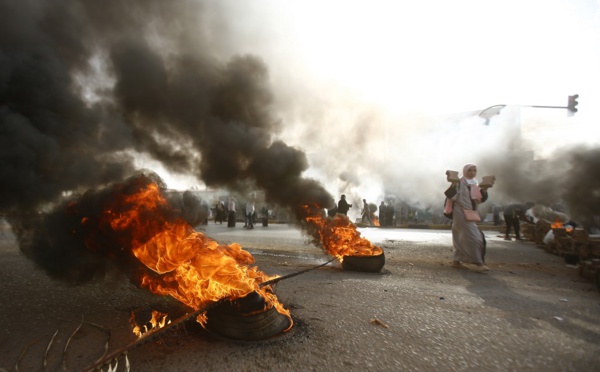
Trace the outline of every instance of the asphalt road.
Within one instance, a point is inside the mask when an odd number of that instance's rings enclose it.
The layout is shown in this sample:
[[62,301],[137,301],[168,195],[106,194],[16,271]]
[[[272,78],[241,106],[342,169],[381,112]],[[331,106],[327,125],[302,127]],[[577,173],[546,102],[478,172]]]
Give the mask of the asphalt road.
[[[530,242],[506,242],[489,230],[487,263],[491,271],[483,273],[449,267],[452,252],[450,231],[445,230],[420,230],[364,228],[361,234],[385,249],[386,263],[381,273],[346,272],[336,263],[281,281],[274,291],[291,312],[295,325],[288,333],[263,341],[232,341],[200,330],[192,323],[133,349],[119,361],[118,370],[124,370],[127,361],[132,371],[451,371],[459,370],[528,371],[593,371],[600,367],[600,294],[592,283],[584,280],[559,257],[548,254]],[[77,287],[68,287],[50,280],[19,252],[13,235],[4,225],[0,231],[0,294],[0,368],[25,371],[64,370],[79,371],[101,357],[108,339],[109,352],[135,341],[128,322],[132,310],[181,310],[173,300],[152,295],[119,278]],[[211,223],[203,231],[220,243],[238,242],[255,257],[256,265],[268,274],[285,275],[318,265],[331,258],[309,243],[296,228],[280,225],[259,226],[250,231],[239,226],[233,229]]]

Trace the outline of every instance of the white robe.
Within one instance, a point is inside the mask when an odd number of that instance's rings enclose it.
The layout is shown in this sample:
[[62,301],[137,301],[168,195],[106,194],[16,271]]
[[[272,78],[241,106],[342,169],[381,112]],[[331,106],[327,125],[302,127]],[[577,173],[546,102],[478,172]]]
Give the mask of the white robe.
[[466,221],[462,209],[473,209],[469,189],[466,184],[461,181],[458,188],[458,192],[454,199],[452,231],[453,245],[455,250],[453,260],[467,263],[480,264],[484,264],[485,246],[484,235],[475,222]]

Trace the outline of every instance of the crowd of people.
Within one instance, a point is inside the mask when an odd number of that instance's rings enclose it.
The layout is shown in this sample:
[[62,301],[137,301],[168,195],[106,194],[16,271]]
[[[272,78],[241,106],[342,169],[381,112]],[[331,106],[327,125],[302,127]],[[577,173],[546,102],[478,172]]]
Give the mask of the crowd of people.
[[[244,228],[250,229],[254,229],[256,222],[259,218],[256,205],[257,199],[255,194],[253,193],[246,199],[242,209],[239,208],[240,204],[235,196],[219,197],[211,211],[215,224],[221,224],[226,223],[228,227],[235,227],[238,220],[238,212],[243,211]],[[265,206],[261,209],[263,225],[268,225],[268,217],[269,211]]]
[[[485,271],[489,270],[485,263],[487,241],[478,223],[487,218],[486,210],[490,212],[491,220],[495,226],[505,225],[504,240],[511,241],[513,236],[518,241],[523,239],[521,235],[521,222],[534,223],[530,213],[533,209],[535,203],[515,203],[502,206],[494,205],[485,209],[479,207],[489,198],[489,184],[480,185],[476,178],[478,170],[476,164],[465,164],[460,178],[447,178],[451,185],[444,193],[446,197],[443,213],[435,213],[425,210],[421,218],[418,209],[402,204],[395,204],[393,199],[383,200],[379,204],[369,203],[365,197],[353,215],[358,217],[356,223],[361,225],[387,227],[425,223],[446,223],[451,224],[453,252],[452,266],[456,268],[472,268],[478,271]],[[257,220],[256,195],[251,194],[244,200],[245,204],[240,210],[237,198],[231,195],[226,198],[219,197],[214,208],[214,222],[220,224],[227,222],[227,227],[235,227],[238,214],[243,212],[244,228],[253,229]],[[332,217],[339,214],[347,217],[354,205],[348,201],[346,195],[342,194],[334,207],[326,211],[327,216]],[[195,212],[190,206],[198,203],[191,203],[192,198],[191,194],[184,194],[184,211],[190,216],[202,215]],[[264,227],[268,224],[269,210],[265,206],[261,209]],[[207,224],[209,211],[201,219],[195,218],[193,222]]]
[[[377,226],[395,226],[394,220],[395,208],[392,204],[386,205],[384,201],[382,201],[378,208],[374,205],[370,204],[364,199],[362,200],[361,219],[361,224],[367,224],[370,226],[376,225]],[[333,209],[328,211],[329,216],[333,216],[336,214],[342,214],[347,216],[352,206],[347,200],[345,194],[342,194],[337,204]],[[374,214],[378,211],[378,215]]]
[[[257,210],[255,197],[250,197],[241,204],[241,210],[239,200],[234,196],[231,195],[227,197],[219,197],[209,212],[211,218],[215,224],[220,224],[227,223],[227,227],[235,227],[239,217],[238,214],[243,212],[244,228],[253,229],[259,216]],[[408,208],[398,208],[398,214],[396,211],[396,207],[390,202],[381,201],[379,206],[368,203],[366,199],[363,199],[360,211],[360,223],[370,226],[390,227],[413,221],[413,215],[415,216],[414,221],[417,221],[418,211]],[[354,204],[347,202],[346,195],[341,195],[340,199],[333,209],[327,211],[328,215],[342,214],[347,216]],[[266,207],[260,209],[261,218],[268,221],[270,212]],[[203,220],[202,224],[207,224],[208,218]]]
[[[465,164],[460,178],[452,179],[450,187],[444,192],[446,199],[442,218],[451,225],[454,252],[451,265],[456,268],[472,268],[478,271],[485,271],[489,270],[485,263],[487,241],[478,223],[487,217],[487,213],[479,213],[480,206],[487,201],[489,196],[488,189],[490,185],[480,185],[476,178],[478,170],[476,164]],[[353,215],[361,214],[356,223],[369,226],[392,227],[407,224],[434,221],[439,215],[428,213],[420,220],[419,210],[404,206],[399,207],[391,201],[382,200],[379,205],[369,202],[363,197],[361,207]],[[503,207],[495,205],[490,207],[493,225],[499,226],[504,220],[505,228],[504,240],[511,241],[513,232],[516,240],[523,240],[521,233],[521,222],[533,223],[528,211],[532,210],[533,202],[509,204]],[[221,224],[226,221],[228,227],[235,227],[238,213],[238,200],[232,195],[225,200],[219,198],[214,207],[214,222]],[[244,228],[253,229],[257,218],[256,195],[252,193],[245,201],[243,210]],[[353,206],[343,193],[334,208],[327,210],[327,215],[332,217],[338,214],[348,216]],[[262,207],[263,219],[268,221],[268,210]],[[184,200],[191,199],[188,194]],[[207,218],[200,222],[207,223]]]
[[[360,213],[357,223],[369,226],[391,227],[415,224],[452,224],[454,220],[446,218],[440,213],[423,212],[421,219],[418,209],[405,206],[399,206],[390,201],[381,201],[379,205],[368,203],[366,199],[362,199],[360,210],[356,210],[355,215]],[[239,210],[239,202],[235,196],[219,197],[214,206],[199,223],[206,225],[210,216],[216,224],[227,223],[227,227],[235,227],[239,217],[238,212],[243,214],[244,228],[253,229],[257,220],[262,219],[264,226],[269,217],[269,211],[266,207],[260,208],[260,217],[256,205],[256,197],[251,195]],[[520,231],[520,225],[523,221],[530,223],[531,219],[525,214],[533,205],[533,203],[512,204],[502,207],[494,205],[490,208],[493,224],[497,226],[502,224],[506,225],[505,240],[512,240],[511,232],[516,240],[523,240]],[[354,204],[349,203],[345,194],[342,194],[339,200],[333,209],[328,210],[328,215],[342,214],[348,216]],[[208,205],[203,201],[202,208],[209,210]],[[452,185],[459,187],[460,183]],[[481,214],[486,217],[486,212]]]

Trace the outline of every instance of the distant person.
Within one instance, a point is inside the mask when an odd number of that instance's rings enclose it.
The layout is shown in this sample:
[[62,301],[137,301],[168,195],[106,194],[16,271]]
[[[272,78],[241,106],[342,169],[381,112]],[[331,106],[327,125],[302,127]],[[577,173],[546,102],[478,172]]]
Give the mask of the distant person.
[[215,212],[215,223],[220,223],[221,225],[224,220],[225,222],[225,209],[226,211],[225,203],[221,200],[219,200],[216,205]]
[[363,224],[365,222],[365,218],[368,221],[369,225],[372,225],[371,215],[370,210],[370,208],[366,200],[367,199],[363,199],[362,221]]
[[262,220],[262,224],[265,228],[266,227],[268,226],[269,212],[268,208],[265,206],[264,205],[261,209]]
[[342,215],[347,215],[347,213],[352,206],[352,204],[349,204],[346,199],[346,197],[343,193],[337,205],[337,213],[344,214]]
[[494,226],[496,226],[500,225],[500,207],[495,205],[492,208],[493,220]]
[[236,223],[236,204],[237,200],[232,196],[231,195],[228,199],[227,211],[228,215],[228,227],[235,227]]
[[471,219],[467,220],[467,215],[477,210],[479,204],[485,202],[488,198],[487,188],[480,188],[478,182],[475,178],[477,174],[477,166],[474,164],[466,164],[463,168],[463,173],[458,183],[454,183],[446,190],[445,194],[452,204],[453,223],[452,224],[452,236],[454,251],[452,266],[458,268],[466,267],[462,263],[474,264],[477,271],[485,271],[490,270],[485,264],[486,243],[484,234],[479,228],[476,221]]
[[207,226],[209,218],[210,214],[210,208],[208,203],[206,200],[202,200],[201,202],[201,206],[204,213],[203,212],[202,224]]
[[246,207],[246,223],[245,227],[249,229],[253,229],[254,227],[254,223],[253,219],[254,219],[255,208],[255,204],[254,200],[251,200],[247,202]]
[[384,202],[383,200],[379,206],[379,220],[380,226],[387,226],[386,217],[386,213],[387,207]]
[[532,223],[530,222],[526,215],[526,211],[533,207],[534,203],[530,202],[524,204],[512,204],[505,207],[503,213],[505,221],[506,227],[506,231],[504,240],[511,241],[510,234],[511,228],[514,229],[516,240],[522,240],[520,233],[520,222],[521,220]]
[[394,225],[393,220],[394,222],[395,209],[393,205],[389,204],[386,206],[385,219],[385,225],[388,226],[392,227]]

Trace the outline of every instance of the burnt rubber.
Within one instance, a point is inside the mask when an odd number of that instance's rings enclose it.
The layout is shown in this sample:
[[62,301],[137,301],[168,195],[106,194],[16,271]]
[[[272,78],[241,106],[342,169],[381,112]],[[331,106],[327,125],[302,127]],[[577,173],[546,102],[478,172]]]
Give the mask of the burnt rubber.
[[267,310],[261,311],[265,308],[265,303],[258,293],[253,292],[245,297],[232,301],[227,301],[212,308],[207,311],[207,318],[206,329],[221,336],[232,339],[254,341],[267,339],[278,335],[282,333],[291,326],[290,319],[285,315],[281,314],[273,307]]
[[373,256],[344,256],[342,263],[342,270],[365,272],[379,272],[383,267],[385,263],[385,256],[383,252],[379,255]]

